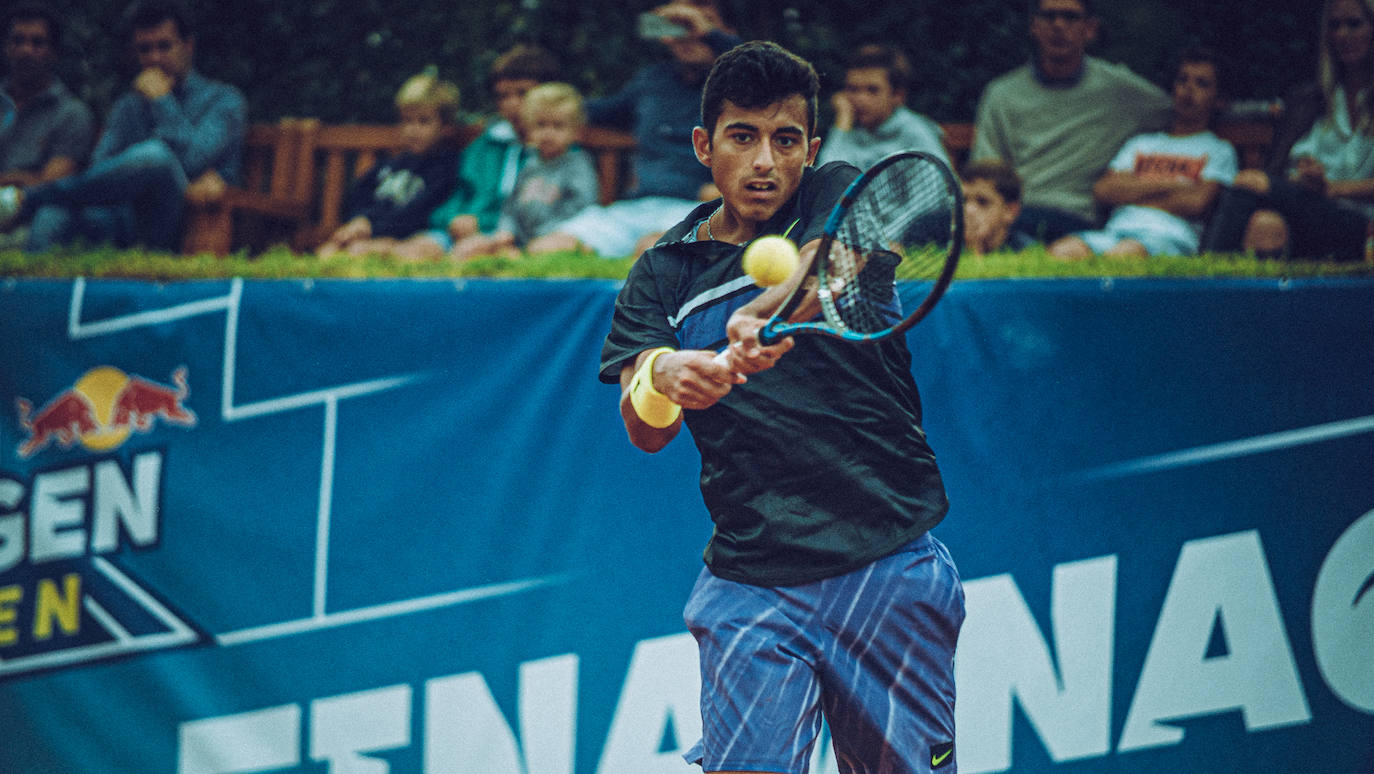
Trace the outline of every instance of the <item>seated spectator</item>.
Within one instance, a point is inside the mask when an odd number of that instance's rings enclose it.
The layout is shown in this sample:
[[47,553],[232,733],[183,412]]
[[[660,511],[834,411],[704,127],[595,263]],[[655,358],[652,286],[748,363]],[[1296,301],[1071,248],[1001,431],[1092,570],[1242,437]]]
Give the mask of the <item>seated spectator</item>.
[[1363,258],[1369,225],[1374,215],[1374,107],[1369,102],[1374,79],[1374,3],[1370,0],[1328,0],[1323,4],[1318,81],[1301,86],[1283,99],[1284,111],[1275,129],[1274,144],[1265,170],[1242,170],[1222,196],[1204,242],[1205,250],[1223,252],[1245,249],[1264,256],[1355,261]]
[[1087,46],[1097,38],[1099,23],[1090,0],[1032,0],[1029,28],[1035,50],[1031,62],[993,80],[983,91],[977,110],[971,160],[1000,159],[1012,165],[1023,182],[1023,209],[1017,227],[1048,243],[1070,232],[1093,228],[1098,222],[1092,188],[1117,150],[1129,138],[1142,132],[1160,130],[1168,125],[1169,99],[1160,89],[1127,68],[1086,55]]
[[[0,126],[0,186],[30,186],[75,174],[87,162],[94,137],[93,117],[87,106],[75,97],[54,73],[61,42],[62,25],[54,11],[47,6],[28,3],[14,7],[4,18],[4,50],[8,74],[0,90],[14,105],[10,120]],[[0,237],[0,247],[21,248],[27,239],[28,228],[20,225]]]
[[511,195],[506,198],[497,228],[493,233],[472,235],[458,242],[453,249],[453,257],[461,259],[490,254],[518,257],[527,243],[596,201],[599,189],[596,170],[589,154],[574,145],[585,120],[583,101],[576,89],[565,83],[551,82],[535,87],[526,94],[520,118],[531,154],[518,175]]
[[246,101],[236,88],[204,77],[193,68],[195,40],[188,12],[173,0],[141,0],[128,9],[129,38],[140,69],[129,91],[115,102],[92,156],[92,166],[79,174],[30,186],[0,188],[0,222],[32,216],[28,250],[41,251],[79,237],[123,247],[139,244],[152,249],[174,251],[179,247],[187,189],[222,187],[239,179],[246,122]]
[[[701,88],[716,56],[741,42],[726,26],[717,0],[676,0],[653,11],[680,29],[671,36],[659,38],[673,59],[644,67],[615,95],[588,101],[587,110],[591,124],[632,131],[636,141],[631,167],[631,185],[620,200],[606,206],[592,206],[529,245],[531,253],[586,249],[605,257],[635,256],[700,203],[718,196],[707,169],[696,159],[691,136],[700,121]],[[698,199],[684,198],[683,191],[696,191]]]
[[1203,222],[1221,191],[1236,175],[1238,165],[1235,149],[1208,129],[1220,103],[1220,67],[1216,55],[1204,49],[1190,49],[1183,54],[1173,84],[1173,120],[1168,132],[1144,134],[1128,140],[1094,188],[1096,199],[1115,208],[1103,229],[1080,232],[1060,239],[1050,246],[1052,256],[1076,260],[1097,254],[1143,257],[1154,255],[1189,255],[1197,253]]
[[1000,250],[1019,251],[1036,244],[1035,239],[1025,232],[1014,229],[1013,225],[1021,211],[1021,183],[1014,170],[1003,161],[982,161],[968,164],[963,171],[962,184],[964,199],[964,235],[965,249],[974,255],[982,255]]
[[873,44],[862,46],[851,55],[846,65],[843,89],[832,96],[833,123],[821,147],[817,164],[845,160],[864,171],[882,158],[895,152],[909,150],[928,152],[953,167],[943,143],[943,130],[937,123],[907,107],[905,103],[914,75],[909,59],[894,47]]
[[558,77],[559,66],[552,54],[542,48],[521,44],[513,47],[499,56],[492,65],[488,79],[498,112],[497,120],[489,122],[484,132],[463,149],[456,185],[451,196],[430,214],[427,230],[401,242],[392,249],[393,255],[410,260],[430,260],[439,258],[449,252],[456,242],[470,236],[496,229],[504,201],[510,194],[525,158],[523,133],[518,120],[525,95],[535,87]]
[[390,253],[398,241],[424,230],[432,211],[449,196],[457,182],[458,152],[442,143],[443,131],[455,123],[459,101],[458,88],[429,71],[409,78],[397,93],[395,100],[404,150],[394,157],[378,163],[351,185],[344,203],[345,222],[316,250],[321,257],[330,257],[341,252],[357,255]]

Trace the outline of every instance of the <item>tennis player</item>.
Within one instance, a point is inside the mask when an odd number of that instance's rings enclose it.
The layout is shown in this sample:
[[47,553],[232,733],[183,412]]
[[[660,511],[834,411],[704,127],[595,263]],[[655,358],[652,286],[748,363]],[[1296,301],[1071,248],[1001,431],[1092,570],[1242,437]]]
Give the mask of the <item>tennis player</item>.
[[[719,57],[703,88],[702,124],[694,133],[694,148],[724,197],[699,207],[637,260],[619,297],[601,358],[600,379],[622,385],[621,413],[632,443],[649,452],[660,450],[678,434],[685,418],[702,457],[701,490],[715,528],[684,614],[701,652],[703,738],[685,757],[708,772],[805,772],[825,718],[840,772],[955,772],[953,657],[965,610],[962,586],[946,548],[928,533],[948,510],[943,484],[920,423],[921,407],[903,336],[868,345],[811,335],[760,346],[757,331],[804,273],[828,213],[858,171],[844,162],[811,169],[821,140],[815,136],[818,80],[812,65],[772,43],[752,42],[737,47]],[[742,245],[763,234],[785,234],[803,246],[803,264],[788,283],[761,292],[741,270]],[[729,344],[725,362],[714,354]]]

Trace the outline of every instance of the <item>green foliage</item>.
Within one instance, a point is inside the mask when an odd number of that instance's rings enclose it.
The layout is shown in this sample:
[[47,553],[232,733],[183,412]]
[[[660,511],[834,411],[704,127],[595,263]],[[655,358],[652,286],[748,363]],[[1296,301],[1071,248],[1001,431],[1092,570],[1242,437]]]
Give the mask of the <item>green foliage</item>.
[[[30,256],[16,251],[0,251],[0,278],[126,278],[161,281],[238,277],[266,279],[297,278],[342,278],[346,279],[490,277],[520,279],[552,279],[585,278],[623,280],[634,260],[628,258],[606,259],[575,252],[523,257],[517,260],[489,257],[459,263],[450,261],[410,262],[382,257],[322,259],[277,248],[253,258],[242,254],[221,258],[100,249],[59,251]],[[1044,249],[1036,248],[1018,252],[1000,252],[982,256],[963,256],[956,277],[960,280],[1019,278],[1232,277],[1287,278],[1310,277],[1374,277],[1374,264],[1263,261],[1248,255],[1211,255],[1187,257],[1162,257],[1145,260],[1099,256],[1082,262],[1052,259]]]
[[[472,3],[426,0],[400,4],[378,0],[242,0],[220,4],[192,0],[199,18],[198,65],[206,74],[238,84],[248,94],[253,120],[265,121],[288,115],[317,117],[330,122],[391,120],[393,92],[405,78],[432,64],[461,87],[465,112],[486,114],[493,109],[484,78],[493,58],[515,42],[538,42],[555,52],[565,65],[564,78],[593,96],[616,90],[640,64],[663,55],[656,45],[636,39],[634,14],[658,4],[647,0],[626,4],[595,0],[482,0]],[[910,95],[911,106],[941,121],[971,120],[981,88],[992,78],[1024,62],[1029,53],[1024,0],[894,0],[876,3],[834,2],[830,0],[723,0],[744,38],[773,38],[815,62],[829,91],[841,81],[844,52],[861,41],[884,40],[900,45],[910,54],[924,84]],[[1170,80],[1174,54],[1187,44],[1207,43],[1231,58],[1236,71],[1235,97],[1274,97],[1314,72],[1318,4],[1309,0],[1212,0],[1098,0],[1104,28],[1096,54],[1125,63],[1163,85]],[[105,0],[48,0],[67,21],[62,77],[103,116],[133,72],[119,21],[124,3]]]

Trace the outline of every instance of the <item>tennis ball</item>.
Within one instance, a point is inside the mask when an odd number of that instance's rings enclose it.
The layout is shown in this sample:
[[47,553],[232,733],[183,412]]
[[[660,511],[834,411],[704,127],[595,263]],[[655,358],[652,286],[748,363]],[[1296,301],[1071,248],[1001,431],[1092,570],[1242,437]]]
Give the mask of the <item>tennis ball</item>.
[[800,261],[798,250],[794,243],[785,237],[776,235],[767,235],[756,239],[746,247],[742,257],[742,267],[758,286],[767,287],[782,283],[795,271]]

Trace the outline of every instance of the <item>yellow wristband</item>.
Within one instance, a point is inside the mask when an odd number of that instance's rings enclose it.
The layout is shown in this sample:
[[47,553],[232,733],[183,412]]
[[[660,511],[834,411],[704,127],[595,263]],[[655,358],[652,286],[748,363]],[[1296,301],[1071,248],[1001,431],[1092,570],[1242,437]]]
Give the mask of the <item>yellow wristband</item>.
[[634,375],[630,387],[630,400],[635,412],[646,424],[656,428],[665,428],[673,424],[680,414],[682,408],[654,388],[652,381],[652,371],[654,363],[658,356],[675,350],[670,347],[660,347],[652,351]]

